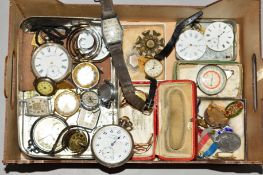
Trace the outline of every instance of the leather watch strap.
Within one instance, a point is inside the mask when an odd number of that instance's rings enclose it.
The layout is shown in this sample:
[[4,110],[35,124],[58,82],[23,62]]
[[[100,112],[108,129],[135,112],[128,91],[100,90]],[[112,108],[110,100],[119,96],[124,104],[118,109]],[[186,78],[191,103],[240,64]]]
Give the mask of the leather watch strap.
[[172,36],[168,43],[166,45],[161,52],[154,56],[154,58],[158,60],[162,60],[169,56],[175,46],[177,39],[178,41],[179,36],[184,28],[188,25],[192,24],[194,22],[200,17],[204,14],[202,13],[204,12],[200,11],[191,16],[179,22],[176,26]]
[[114,10],[113,5],[113,1],[111,0],[95,0],[95,2],[99,2],[98,1],[101,3],[102,11],[102,19],[106,19],[116,17],[117,15]]
[[127,68],[123,57],[123,53],[121,45],[121,43],[117,44],[111,45],[110,44],[108,48],[111,54],[112,58],[112,63],[116,70],[116,75],[119,80],[122,91],[125,98],[127,102],[135,108],[143,112],[144,111],[145,103],[142,99],[135,94],[135,89],[133,85]]

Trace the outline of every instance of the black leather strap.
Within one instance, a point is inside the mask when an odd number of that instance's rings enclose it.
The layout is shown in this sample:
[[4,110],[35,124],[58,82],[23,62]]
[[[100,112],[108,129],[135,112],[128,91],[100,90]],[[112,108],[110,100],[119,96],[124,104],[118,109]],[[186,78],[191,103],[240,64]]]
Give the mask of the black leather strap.
[[142,99],[135,94],[135,89],[133,85],[127,68],[123,57],[123,53],[121,45],[121,43],[117,43],[119,44],[116,44],[108,46],[109,51],[110,51],[112,58],[112,63],[116,70],[116,75],[119,80],[122,91],[125,98],[127,102],[135,108],[143,112],[144,111],[145,103]]
[[93,0],[96,2],[100,1],[99,2],[101,3],[102,11],[102,19],[106,19],[116,17],[117,15],[114,10],[113,5],[113,1],[111,0]]
[[154,58],[158,60],[162,60],[169,56],[175,46],[177,39],[178,41],[179,36],[184,28],[188,25],[189,25],[195,21],[204,14],[203,13],[201,10],[193,15],[181,21],[176,25],[175,29],[171,38],[164,48],[161,52],[154,56]]

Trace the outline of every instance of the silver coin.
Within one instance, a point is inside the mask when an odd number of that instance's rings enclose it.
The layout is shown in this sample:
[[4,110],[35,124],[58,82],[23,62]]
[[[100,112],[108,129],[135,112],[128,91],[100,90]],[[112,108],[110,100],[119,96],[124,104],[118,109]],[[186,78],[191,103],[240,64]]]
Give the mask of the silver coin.
[[239,136],[237,134],[225,132],[226,133],[223,133],[217,136],[215,140],[217,143],[220,150],[224,152],[233,152],[237,150],[241,145],[241,140]]

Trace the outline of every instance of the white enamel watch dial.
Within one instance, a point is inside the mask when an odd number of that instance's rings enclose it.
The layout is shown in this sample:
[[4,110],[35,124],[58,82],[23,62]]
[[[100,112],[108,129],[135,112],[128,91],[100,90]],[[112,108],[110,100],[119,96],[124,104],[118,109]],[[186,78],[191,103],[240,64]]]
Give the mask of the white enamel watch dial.
[[67,77],[71,70],[72,64],[71,59],[66,49],[62,46],[58,44],[52,43],[48,43],[39,47],[34,53],[32,57],[32,69],[34,73],[37,77],[48,77],[52,79],[57,82],[64,80]]
[[81,103],[83,107],[84,108],[88,110],[93,110],[99,107],[99,98],[97,93],[93,91],[88,91],[84,92],[81,96]]
[[180,58],[184,59],[185,60],[196,60],[202,57],[204,54],[206,50],[206,44],[205,40],[203,36],[200,32],[193,30],[188,30],[184,32],[179,36],[179,39],[176,44],[176,51]]
[[56,112],[60,115],[64,117],[68,117],[73,115],[79,110],[80,104],[80,100],[77,94],[72,91],[68,90],[64,90],[61,92],[59,92],[59,94],[55,96],[54,103],[54,108]]
[[24,102],[26,102],[26,113],[24,113],[28,116],[46,116],[51,114],[51,110],[49,98],[45,97],[35,97],[28,99]]
[[200,90],[209,95],[213,95],[217,94],[222,91],[225,87],[227,79],[226,75],[224,71],[224,70],[217,66],[211,65],[207,65],[200,69],[197,76],[197,83]]
[[116,125],[109,125],[101,128],[94,134],[91,145],[92,152],[96,160],[103,165],[109,167],[115,167],[120,166],[127,162],[131,157],[133,153],[133,140],[131,135],[128,131],[121,127]]
[[117,17],[115,18],[106,19],[102,20],[102,31],[105,42],[107,45],[110,44],[112,44],[123,41],[122,40],[122,28],[120,23]]
[[[40,149],[40,151],[45,153],[50,152],[58,137],[62,130],[66,128],[67,126],[66,122],[61,118],[56,116],[48,116],[39,119],[35,122],[31,130],[31,134],[32,140],[36,146]],[[61,149],[62,145],[59,141],[55,150],[57,150]]]
[[147,61],[144,66],[144,70],[147,75],[154,78],[158,77],[163,71],[163,66],[161,62],[155,59],[151,59]]
[[93,64],[88,62],[84,62],[79,64],[73,69],[72,74],[72,79],[74,83],[78,88],[85,89],[89,89],[97,85],[99,81],[99,71],[97,67]]
[[233,46],[234,37],[234,33],[232,28],[231,28],[229,24],[222,22],[214,22],[207,27],[205,31],[205,39],[209,48],[216,51],[222,51],[227,49]]

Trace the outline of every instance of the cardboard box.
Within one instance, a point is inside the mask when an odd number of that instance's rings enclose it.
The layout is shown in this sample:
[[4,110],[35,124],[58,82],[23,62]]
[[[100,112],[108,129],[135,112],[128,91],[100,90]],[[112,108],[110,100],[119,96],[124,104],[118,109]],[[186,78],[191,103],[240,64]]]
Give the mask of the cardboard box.
[[[216,164],[263,164],[263,124],[262,107],[260,104],[257,111],[253,113],[253,93],[251,89],[252,85],[252,74],[251,57],[254,52],[258,57],[258,74],[263,67],[263,63],[260,59],[260,50],[261,46],[260,39],[260,1],[250,0],[222,0],[205,7],[168,6],[120,5],[116,5],[115,8],[122,22],[123,21],[134,22],[138,21],[143,22],[162,22],[166,24],[166,42],[169,38],[174,30],[174,25],[177,19],[187,17],[201,9],[203,10],[204,14],[203,18],[218,18],[231,19],[235,20],[240,27],[240,63],[243,64],[244,72],[244,81],[243,96],[247,101],[247,120],[246,124],[247,152],[247,159],[243,161],[204,160],[184,161],[179,163],[194,164],[198,163],[203,164],[207,164],[211,163]],[[19,75],[20,69],[18,66],[22,54],[17,51],[22,42],[18,38],[20,25],[24,19],[34,16],[48,16],[71,17],[93,17],[97,18],[101,16],[101,10],[99,5],[67,5],[55,0],[11,0],[10,5],[9,40],[8,44],[9,48],[5,63],[5,96],[6,100],[5,131],[4,156],[3,163],[8,164],[15,163],[19,164],[40,163],[94,163],[94,160],[35,160],[24,155],[20,150],[18,144],[17,117],[17,98],[18,84],[21,80]],[[173,66],[176,61],[174,51],[166,61],[166,79],[172,79]],[[258,79],[258,101],[263,98],[263,80]],[[134,163],[178,163],[177,161],[130,161]]]

